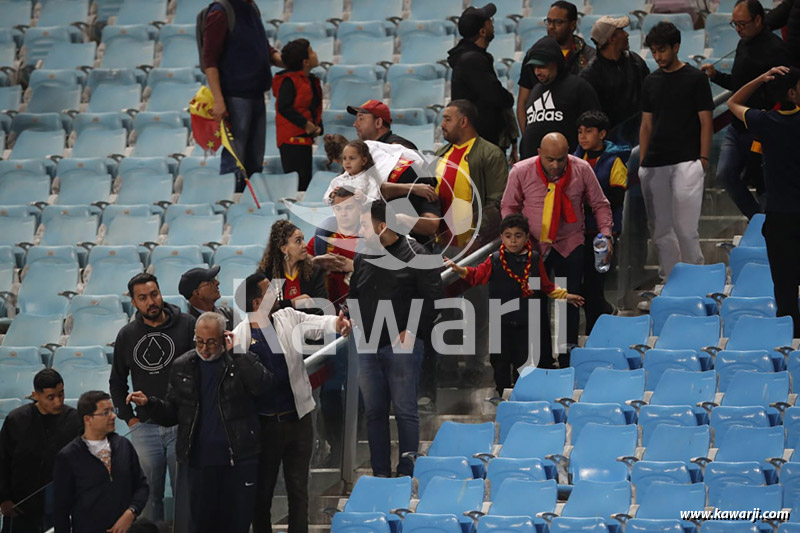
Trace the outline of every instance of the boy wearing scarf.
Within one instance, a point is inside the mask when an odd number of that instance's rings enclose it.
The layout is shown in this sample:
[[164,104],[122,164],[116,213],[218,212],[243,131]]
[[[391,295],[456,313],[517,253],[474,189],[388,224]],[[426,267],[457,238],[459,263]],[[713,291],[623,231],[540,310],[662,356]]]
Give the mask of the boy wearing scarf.
[[[512,168],[501,204],[501,212],[504,217],[513,213],[522,213],[528,221],[534,246],[543,259],[546,270],[550,277],[567,277],[567,292],[574,294],[582,294],[582,282],[584,253],[592,253],[592,249],[584,250],[584,202],[590,206],[597,222],[598,232],[608,237],[612,234],[613,221],[610,205],[589,163],[569,154],[569,147],[566,139],[561,133],[549,133],[543,139],[536,157],[519,162]],[[579,316],[579,308],[567,307],[567,345],[577,345]],[[566,347],[559,346],[559,366],[563,368],[570,365]],[[548,354],[543,352],[541,366],[547,366]]]
[[[489,300],[495,300],[504,305],[512,301],[517,300],[516,309],[501,315],[501,348],[498,352],[490,349],[490,361],[493,368],[497,392],[501,397],[505,388],[511,388],[518,377],[517,369],[528,361],[531,343],[529,339],[529,300],[544,294],[553,299],[564,299],[575,307],[583,306],[583,297],[558,287],[550,281],[540,254],[534,248],[531,242],[528,222],[523,215],[516,213],[505,216],[501,223],[501,245],[499,251],[495,252],[477,267],[461,267],[446,259],[445,266],[451,268],[472,286],[489,284]],[[541,344],[549,347],[549,320],[540,320]],[[539,279],[538,291],[536,282],[531,283],[531,277]],[[549,357],[544,357],[544,361],[548,361]],[[541,312],[540,319],[545,315]]]

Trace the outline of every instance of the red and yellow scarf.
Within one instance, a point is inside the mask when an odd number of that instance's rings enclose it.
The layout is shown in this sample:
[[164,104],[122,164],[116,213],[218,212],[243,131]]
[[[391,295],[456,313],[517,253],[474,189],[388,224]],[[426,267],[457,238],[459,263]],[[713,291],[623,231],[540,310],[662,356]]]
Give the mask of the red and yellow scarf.
[[501,244],[499,252],[499,258],[504,272],[521,286],[523,297],[529,297],[533,295],[533,291],[529,287],[529,276],[531,267],[532,247],[531,243],[529,240],[525,246],[524,251],[527,256],[525,267],[521,276],[515,274],[509,266],[506,257],[506,250],[505,246]]
[[573,223],[578,221],[574,209],[566,191],[571,179],[571,166],[568,162],[563,175],[557,182],[550,182],[547,177],[541,165],[541,160],[537,159],[536,167],[538,175],[547,189],[543,210],[542,221],[542,227],[539,242],[553,243],[556,239],[562,215],[567,223]]

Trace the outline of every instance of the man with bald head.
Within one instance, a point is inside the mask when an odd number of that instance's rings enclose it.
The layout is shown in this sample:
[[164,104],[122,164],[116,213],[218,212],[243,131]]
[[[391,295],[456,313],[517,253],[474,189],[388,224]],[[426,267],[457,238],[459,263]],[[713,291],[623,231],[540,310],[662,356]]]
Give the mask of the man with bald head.
[[[538,156],[519,162],[512,168],[501,204],[502,217],[512,213],[521,213],[528,219],[532,239],[545,259],[545,265],[551,277],[566,277],[568,293],[581,294],[584,253],[593,253],[584,249],[584,203],[588,203],[596,218],[599,231],[610,239],[613,225],[611,208],[589,163],[569,154],[568,140],[561,134],[553,132],[544,136],[538,150]],[[567,313],[567,345],[577,345],[579,309],[569,306]],[[558,346],[559,364],[562,368],[569,365],[569,358],[565,346]],[[539,367],[553,367],[555,362],[549,359],[550,354],[542,353]]]

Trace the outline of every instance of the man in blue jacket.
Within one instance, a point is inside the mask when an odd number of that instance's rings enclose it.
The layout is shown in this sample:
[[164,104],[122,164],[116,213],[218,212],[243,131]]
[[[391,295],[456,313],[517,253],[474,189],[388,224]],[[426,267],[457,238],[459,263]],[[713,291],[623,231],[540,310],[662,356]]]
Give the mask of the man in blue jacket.
[[137,455],[130,441],[114,432],[116,411],[108,394],[101,391],[87,391],[80,396],[77,410],[84,423],[83,435],[74,439],[56,455],[54,470],[55,533],[125,533],[147,504],[149,488]]

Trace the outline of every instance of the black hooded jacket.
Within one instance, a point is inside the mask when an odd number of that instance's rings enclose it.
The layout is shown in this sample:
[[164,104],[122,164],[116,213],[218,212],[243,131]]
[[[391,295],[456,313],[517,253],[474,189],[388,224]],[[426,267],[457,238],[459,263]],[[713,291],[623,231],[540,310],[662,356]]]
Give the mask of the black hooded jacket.
[[[535,156],[544,136],[552,132],[559,132],[565,136],[569,144],[569,150],[571,154],[577,149],[577,119],[584,111],[600,109],[597,94],[586,80],[568,71],[565,66],[565,61],[560,47],[553,37],[544,37],[534,44],[527,57],[547,63],[556,63],[558,73],[555,79],[547,85],[538,82],[531,91],[525,104],[526,112],[526,125],[520,149],[521,160]],[[524,64],[522,69],[532,69],[533,65]]]
[[[0,431],[0,502],[8,500],[18,503],[46,485],[52,480],[53,467],[55,456],[64,446],[82,433],[83,424],[75,409],[65,404],[61,413],[57,415],[42,415],[34,402],[17,408],[9,413]],[[18,505],[25,518],[40,517],[44,514],[44,491]]]
[[448,63],[453,68],[451,93],[452,99],[466,99],[473,103],[478,111],[478,120],[477,129],[479,136],[497,145],[501,134],[506,127],[506,109],[510,110],[514,102],[514,97],[499,81],[494,69],[494,60],[492,55],[469,39],[461,39],[457,45],[448,52]]
[[128,375],[130,374],[134,390],[140,390],[146,394],[161,397],[166,397],[170,369],[174,360],[183,354],[194,348],[194,331],[195,319],[191,316],[181,312],[179,308],[165,302],[164,309],[167,319],[163,324],[157,327],[147,326],[143,321],[141,314],[137,312],[134,320],[120,329],[115,342],[112,369],[109,383],[113,404],[119,408],[119,417],[126,422],[132,418],[137,417],[142,421],[147,421],[147,416],[134,415],[133,407],[125,402],[128,391]]

